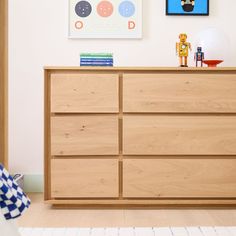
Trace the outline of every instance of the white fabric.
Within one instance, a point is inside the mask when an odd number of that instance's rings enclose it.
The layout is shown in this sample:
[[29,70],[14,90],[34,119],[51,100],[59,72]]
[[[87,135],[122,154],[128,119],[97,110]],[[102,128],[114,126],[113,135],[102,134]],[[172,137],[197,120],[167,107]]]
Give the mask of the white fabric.
[[20,234],[18,230],[18,228],[16,224],[16,221],[14,220],[7,220],[9,221],[5,220],[5,219],[0,209],[0,236],[20,236]]

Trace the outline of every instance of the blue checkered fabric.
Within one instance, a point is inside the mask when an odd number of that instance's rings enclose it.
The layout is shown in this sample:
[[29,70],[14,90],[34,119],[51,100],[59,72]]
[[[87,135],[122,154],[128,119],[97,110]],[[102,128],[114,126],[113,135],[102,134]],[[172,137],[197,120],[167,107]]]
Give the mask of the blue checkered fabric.
[[22,215],[23,212],[29,207],[30,203],[30,202],[29,198],[25,195],[23,191],[18,185],[5,168],[0,164],[0,209],[2,212],[6,220],[9,220],[14,219]]

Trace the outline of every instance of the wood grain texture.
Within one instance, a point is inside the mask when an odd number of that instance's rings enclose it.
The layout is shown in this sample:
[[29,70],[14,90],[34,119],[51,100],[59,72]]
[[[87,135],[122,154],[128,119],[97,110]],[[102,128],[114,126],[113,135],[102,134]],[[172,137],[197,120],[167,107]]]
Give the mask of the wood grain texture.
[[50,99],[51,86],[50,80],[50,76],[49,72],[45,70],[44,73],[44,114],[45,112],[44,119],[44,199],[47,200],[51,199],[51,188],[50,190],[51,184],[51,135],[51,115],[50,106],[51,108]]
[[222,160],[218,159],[164,159],[155,160],[153,159],[139,160],[141,159],[124,160],[123,167],[124,165],[123,176],[124,181],[123,190],[124,197],[131,198],[209,198],[218,198],[219,196],[223,198],[236,198],[236,159],[226,159]]
[[0,163],[3,163],[7,168],[8,164],[8,114],[8,78],[8,1],[6,0],[1,0],[0,3]]
[[119,148],[118,139],[118,117],[115,115],[106,116],[104,115],[92,116],[88,116],[56,116],[51,118],[51,155],[62,155],[60,156],[73,155],[118,155],[119,153],[118,146]]
[[229,113],[236,112],[236,76],[233,74],[170,74],[164,74],[152,73],[154,74],[124,74],[124,112],[158,112],[179,113],[177,112],[186,113]]
[[169,208],[181,207],[192,208],[210,208],[214,207],[221,208],[229,207],[231,209],[236,207],[236,198],[230,199],[224,198],[218,197],[220,198],[212,198],[208,199],[200,198],[192,198],[188,199],[184,198],[170,198],[166,199],[158,198],[160,199],[154,198],[127,198],[110,200],[110,199],[68,199],[53,199],[45,201],[45,203],[53,205],[53,207],[61,209],[74,208],[115,208],[113,209],[120,208],[136,208],[145,209],[162,208],[166,209]]
[[65,159],[63,160],[59,160],[53,159],[51,162],[52,167],[51,172],[52,177],[51,184],[51,194],[53,198],[94,198],[98,197],[115,198],[119,196],[118,189],[118,160],[101,160],[93,159],[69,160]]
[[134,116],[125,114],[123,124],[123,146],[125,155],[203,155],[236,155],[236,116],[231,116],[199,115],[201,116],[191,115],[187,116],[181,115],[175,115],[171,116],[165,115],[157,116],[159,115],[151,116],[138,115]]
[[119,110],[118,105],[118,74],[106,74],[64,73],[53,73],[51,76],[51,112],[57,113],[58,112],[68,112],[75,113],[79,112],[90,113],[118,113]]

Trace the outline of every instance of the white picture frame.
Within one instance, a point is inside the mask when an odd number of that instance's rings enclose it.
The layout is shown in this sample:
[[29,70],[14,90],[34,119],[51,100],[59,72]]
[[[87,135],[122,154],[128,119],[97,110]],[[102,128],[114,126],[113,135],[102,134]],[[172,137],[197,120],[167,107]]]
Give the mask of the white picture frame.
[[95,38],[113,38],[142,39],[142,0],[68,0],[69,4],[68,35],[69,38],[73,39],[88,38],[86,39]]

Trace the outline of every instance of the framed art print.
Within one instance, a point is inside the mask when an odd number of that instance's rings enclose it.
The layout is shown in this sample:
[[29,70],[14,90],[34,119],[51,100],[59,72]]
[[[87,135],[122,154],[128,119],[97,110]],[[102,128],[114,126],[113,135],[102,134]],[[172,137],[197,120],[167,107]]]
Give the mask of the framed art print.
[[166,15],[203,15],[208,16],[209,14],[209,0],[166,0]]
[[69,38],[142,38],[142,0],[69,0]]

